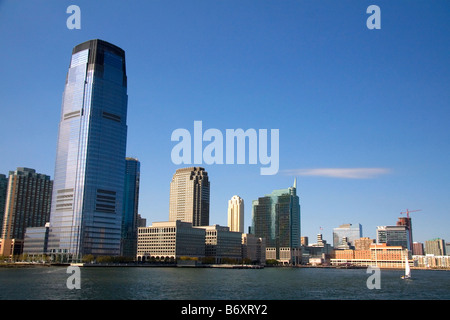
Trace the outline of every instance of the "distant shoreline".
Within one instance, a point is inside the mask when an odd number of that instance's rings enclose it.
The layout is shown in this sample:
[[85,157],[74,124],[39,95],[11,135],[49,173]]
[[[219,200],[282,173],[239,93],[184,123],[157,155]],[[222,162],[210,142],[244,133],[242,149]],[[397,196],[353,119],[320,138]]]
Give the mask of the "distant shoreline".
[[[95,263],[93,264],[89,263],[85,264],[81,263],[32,263],[18,262],[14,263],[0,263],[0,268],[21,268],[44,267],[60,267],[77,266],[85,268],[94,268],[109,267],[113,268],[126,267],[156,268],[160,267],[165,268],[169,267],[176,268],[206,268],[229,269],[250,269],[255,270],[267,268],[295,268],[340,269],[367,269],[367,267],[357,266],[342,267],[338,266],[314,266],[308,265],[286,266],[272,266],[250,265],[239,265],[217,264],[194,265],[172,264],[157,264],[135,263]],[[423,270],[446,271],[450,271],[450,268],[433,268],[411,267],[411,270]],[[400,271],[404,269],[400,268],[387,268],[381,267],[380,270],[396,270]]]

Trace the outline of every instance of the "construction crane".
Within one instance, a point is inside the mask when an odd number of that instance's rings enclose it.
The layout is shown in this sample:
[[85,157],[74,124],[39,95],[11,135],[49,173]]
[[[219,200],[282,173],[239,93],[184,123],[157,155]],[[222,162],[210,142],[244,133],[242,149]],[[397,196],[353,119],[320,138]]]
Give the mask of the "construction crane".
[[409,217],[409,213],[419,211],[421,211],[421,209],[415,210],[411,210],[411,211],[407,209],[406,210],[405,212],[401,212],[400,214],[405,214],[406,213],[408,219]]

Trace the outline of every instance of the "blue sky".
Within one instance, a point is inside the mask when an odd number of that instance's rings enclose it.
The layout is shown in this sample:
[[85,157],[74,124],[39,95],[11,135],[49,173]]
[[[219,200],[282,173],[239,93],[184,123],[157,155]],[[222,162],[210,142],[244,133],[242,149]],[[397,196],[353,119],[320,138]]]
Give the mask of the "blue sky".
[[[168,220],[169,184],[177,166],[171,162],[171,151],[175,144],[170,138],[175,129],[184,128],[193,133],[194,120],[201,120],[206,129],[279,129],[280,139],[280,170],[276,176],[260,176],[260,165],[204,165],[209,174],[211,183],[210,224],[227,225],[227,202],[235,193],[245,200],[245,228],[251,224],[251,201],[274,190],[289,187],[297,176],[302,216],[302,234],[314,242],[317,233],[322,232],[326,240],[332,242],[332,229],[344,223],[363,224],[363,235],[374,238],[377,226],[394,225],[401,211],[422,209],[413,213],[414,240],[423,242],[438,236],[450,241],[449,223],[450,203],[450,109],[450,37],[449,2],[444,0],[424,1],[328,1],[207,0],[199,1],[24,1],[2,0],[0,4],[0,96],[0,151],[0,174],[22,165],[53,176],[58,126],[64,84],[72,48],[82,42],[97,38],[114,43],[126,51],[128,83],[128,136],[127,155],[139,158],[141,165],[140,214],[150,222]],[[81,30],[69,30],[66,26],[67,6],[77,4],[81,10]],[[373,3],[381,8],[381,30],[368,30],[366,8]]]

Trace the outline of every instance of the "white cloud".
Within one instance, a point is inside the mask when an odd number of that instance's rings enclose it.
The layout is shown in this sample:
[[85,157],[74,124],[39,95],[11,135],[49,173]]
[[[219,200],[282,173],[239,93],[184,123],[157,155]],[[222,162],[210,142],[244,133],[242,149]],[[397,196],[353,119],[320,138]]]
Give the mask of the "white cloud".
[[386,168],[317,168],[313,169],[298,169],[284,170],[284,173],[288,175],[309,176],[318,176],[336,178],[359,179],[365,179],[377,177],[377,176],[387,174],[391,172],[391,170]]

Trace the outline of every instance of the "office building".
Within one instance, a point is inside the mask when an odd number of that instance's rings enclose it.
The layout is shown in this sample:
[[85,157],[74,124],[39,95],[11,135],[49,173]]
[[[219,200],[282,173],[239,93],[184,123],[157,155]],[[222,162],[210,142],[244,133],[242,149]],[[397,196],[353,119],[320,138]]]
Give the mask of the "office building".
[[412,245],[409,241],[409,231],[407,226],[377,226],[377,244],[386,244],[390,246],[401,246],[410,250]]
[[242,233],[242,259],[249,262],[253,264],[265,264],[266,256],[265,239],[256,237],[252,234]]
[[252,232],[256,237],[265,238],[266,244],[266,260],[274,259],[291,264],[297,264],[301,261],[300,247],[301,249],[300,236],[300,209],[299,198],[297,195],[295,179],[294,186],[286,189],[275,190],[271,193],[252,202]]
[[348,245],[347,243],[343,243],[342,240],[346,238],[346,242],[348,242],[350,246],[354,246],[354,242],[356,239],[360,239],[362,236],[362,227],[360,223],[356,226],[352,226],[352,224],[343,224],[338,227],[333,229],[333,247],[337,248],[338,247],[343,244]]
[[199,228],[194,228],[190,222],[185,222],[178,220],[177,221],[159,222],[153,222],[151,226],[138,228],[137,257],[137,261],[149,261],[153,260],[164,261],[175,261],[179,258],[185,257],[194,258],[201,258],[205,257],[205,237],[206,233],[205,229]]
[[175,221],[179,220],[192,223],[195,226],[209,226],[210,184],[207,172],[201,167],[190,167],[176,170],[170,185],[169,221]]
[[369,249],[359,250],[350,249],[348,250],[334,250],[331,256],[330,263],[334,266],[356,266],[361,267],[376,266],[380,268],[398,268],[405,269],[405,257],[408,257],[408,263],[412,265],[410,252],[407,251],[404,247],[388,245],[386,243],[378,244],[372,243]]
[[144,218],[141,218],[143,217],[139,214],[138,213],[137,220],[137,225],[138,229],[140,227],[145,227],[147,226],[147,222],[146,220],[148,219]]
[[244,231],[244,201],[243,199],[236,195],[235,194],[228,202],[228,226],[230,229],[230,231],[234,231],[243,233]]
[[229,227],[226,227],[218,225],[214,225],[210,226],[201,226],[197,227],[205,230],[205,257],[214,259],[214,263],[230,263],[241,262],[242,258],[242,233],[240,232],[230,231]]
[[308,246],[309,242],[309,238],[306,236],[302,236],[301,239],[301,246]]
[[404,226],[407,233],[408,241],[411,247],[412,247],[413,241],[412,220],[409,216],[407,217],[399,217],[396,224],[398,226]]
[[136,257],[137,239],[138,217],[139,190],[140,180],[140,163],[136,158],[126,158],[124,194],[123,209],[122,226],[121,255],[127,257]]
[[22,250],[22,245],[27,227],[37,227],[44,226],[49,219],[50,211],[53,182],[48,175],[37,173],[34,169],[19,167],[17,170],[9,172],[5,209],[1,238],[3,239],[0,255],[8,256],[12,254],[19,254]]
[[90,40],[74,47],[73,49],[63,95],[56,154],[53,198],[50,221],[49,250],[54,255],[61,255],[72,261],[79,261],[83,255],[91,254],[95,256],[120,254],[121,233],[124,192],[124,180],[127,132],[127,81],[125,59],[125,53],[121,48],[101,40]]

